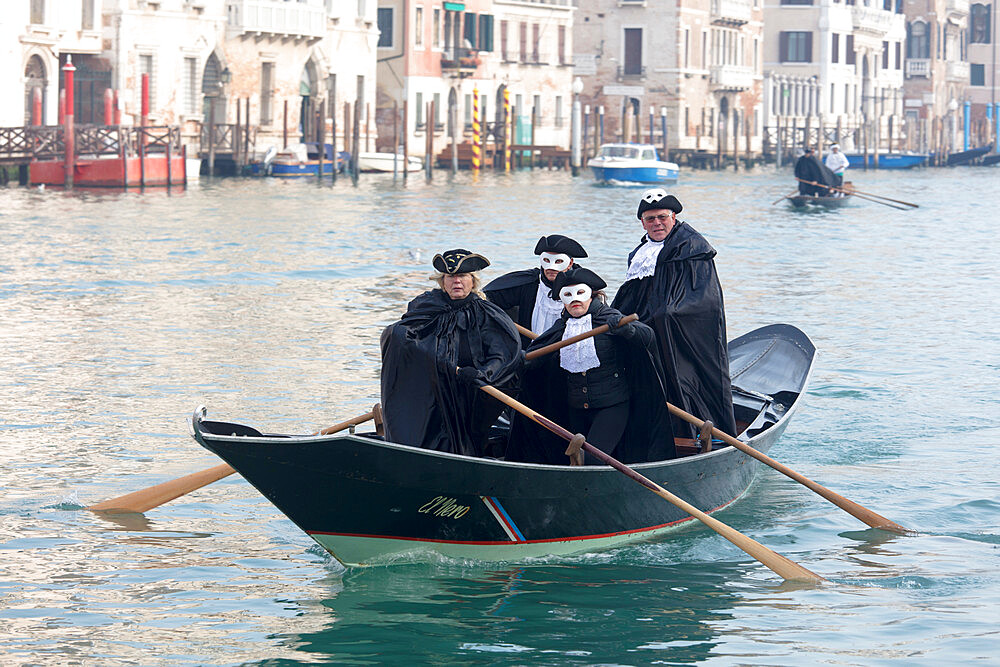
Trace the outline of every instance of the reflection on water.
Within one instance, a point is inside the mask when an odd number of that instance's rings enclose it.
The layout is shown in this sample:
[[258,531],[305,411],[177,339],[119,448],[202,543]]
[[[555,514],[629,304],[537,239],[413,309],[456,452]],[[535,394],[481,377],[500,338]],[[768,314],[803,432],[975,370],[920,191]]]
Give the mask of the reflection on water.
[[785,464],[919,533],[905,538],[870,529],[783,476],[763,470],[748,495],[719,515],[729,524],[832,581],[819,588],[784,586],[767,570],[707,529],[688,525],[662,541],[572,558],[506,565],[444,561],[345,572],[241,479],[232,476],[144,515],[99,516],[78,508],[217,464],[186,435],[186,418],[201,403],[217,418],[245,422],[276,432],[311,432],[369,410],[378,395],[379,334],[429,282],[429,258],[446,247],[471,247],[493,260],[485,278],[535,264],[531,250],[540,234],[567,233],[588,248],[587,264],[616,288],[641,230],[635,216],[637,189],[600,187],[555,171],[424,180],[369,177],[358,188],[272,179],[207,181],[186,191],[130,193],[0,189],[0,575],[0,653],[3,664],[170,664],[455,662],[501,664],[698,662],[782,664],[994,659],[1000,592],[1000,485],[987,462],[1000,439],[995,382],[999,344],[995,259],[1000,250],[992,220],[1000,202],[995,171],[969,169],[858,174],[866,190],[922,204],[911,213],[857,201],[842,210],[804,215],[772,201],[790,189],[789,176],[770,173],[685,174],[676,189],[687,219],[716,245],[731,337],[771,322],[786,321],[808,332],[818,348],[818,362],[805,404],[772,454]]

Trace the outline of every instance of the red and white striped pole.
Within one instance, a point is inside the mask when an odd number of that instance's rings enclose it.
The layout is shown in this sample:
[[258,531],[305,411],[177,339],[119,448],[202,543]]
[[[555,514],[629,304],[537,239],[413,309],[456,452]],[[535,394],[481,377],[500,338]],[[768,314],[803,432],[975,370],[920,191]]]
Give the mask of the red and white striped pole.
[[478,88],[474,86],[473,93],[473,102],[472,125],[473,138],[472,153],[472,168],[474,173],[478,174],[481,164],[481,132]]

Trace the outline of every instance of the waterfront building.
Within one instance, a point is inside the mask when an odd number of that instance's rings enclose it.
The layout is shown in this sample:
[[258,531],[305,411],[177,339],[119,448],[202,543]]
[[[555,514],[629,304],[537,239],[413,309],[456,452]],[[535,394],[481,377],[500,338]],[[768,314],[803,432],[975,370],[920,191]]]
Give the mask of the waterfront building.
[[997,68],[998,56],[997,36],[1000,25],[997,15],[997,3],[990,0],[971,0],[969,5],[968,28],[968,41],[969,85],[966,98],[971,104],[971,116],[974,121],[988,121],[993,127],[992,132],[987,132],[986,136],[994,142],[994,151],[997,147],[997,130],[1000,126],[1000,75]]
[[768,141],[771,149],[780,141],[783,151],[791,153],[807,142],[814,146],[837,140],[847,152],[868,149],[873,152],[876,146],[898,148],[902,139],[904,46],[906,31],[902,0],[768,0],[765,10],[764,60],[766,91],[764,102]]
[[695,159],[698,155],[741,152],[759,153],[761,146],[761,127],[763,12],[762,0],[681,0],[665,3],[636,0],[579,0],[574,30],[576,71],[584,81],[583,101],[590,106],[590,132],[600,132],[600,120],[593,122],[603,107],[604,141],[650,140],[650,124],[654,130],[654,143],[662,144],[662,119],[665,112],[669,150]]
[[[60,69],[70,57],[76,69],[76,89],[95,88],[101,96],[111,74],[99,57],[102,51],[100,24],[100,0],[33,0],[4,3],[4,10],[0,18],[0,87],[8,92],[0,103],[0,127],[30,125],[35,90],[40,94],[42,124],[55,125],[58,120]],[[77,122],[88,122],[103,110],[101,104],[94,106],[92,97],[78,95],[75,102]]]
[[[380,145],[391,150],[393,136],[402,145],[404,130],[409,154],[426,155],[429,131],[433,138],[432,151],[439,152],[452,143],[472,143],[473,92],[477,91],[484,136],[490,144],[502,140],[505,96],[516,119],[511,143],[569,147],[570,132],[573,8],[568,0],[467,0],[463,3],[438,0],[379,0],[378,96]],[[404,102],[406,108],[405,131],[403,120]]]
[[[374,142],[375,127],[365,116],[374,101],[377,30],[375,0],[299,0],[293,3],[282,0],[104,0],[104,55],[113,65],[113,86],[121,90],[120,104],[124,122],[139,122],[141,75],[149,74],[151,124],[181,124],[186,137],[194,135],[209,122],[212,109],[214,123],[235,123],[240,113],[243,126],[253,127],[257,151],[315,137],[315,112],[323,101],[326,121],[360,99],[362,144]],[[236,110],[249,99],[249,122],[244,109]],[[337,134],[343,138],[343,122]]]
[[967,59],[969,0],[905,0],[906,29],[905,94],[904,104],[907,132],[906,148],[922,151],[951,151],[961,144],[959,134],[963,125],[961,118],[970,80],[970,67]]

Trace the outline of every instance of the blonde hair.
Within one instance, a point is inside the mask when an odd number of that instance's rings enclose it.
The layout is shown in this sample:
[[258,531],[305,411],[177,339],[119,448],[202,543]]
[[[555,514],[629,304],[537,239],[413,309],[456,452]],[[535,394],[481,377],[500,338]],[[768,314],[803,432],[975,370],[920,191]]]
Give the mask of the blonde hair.
[[[466,272],[472,276],[473,282],[471,293],[475,294],[482,299],[486,299],[485,295],[482,291],[482,280],[478,272]],[[429,277],[429,279],[435,281],[439,288],[444,292],[443,280],[446,274],[440,272],[436,272]]]

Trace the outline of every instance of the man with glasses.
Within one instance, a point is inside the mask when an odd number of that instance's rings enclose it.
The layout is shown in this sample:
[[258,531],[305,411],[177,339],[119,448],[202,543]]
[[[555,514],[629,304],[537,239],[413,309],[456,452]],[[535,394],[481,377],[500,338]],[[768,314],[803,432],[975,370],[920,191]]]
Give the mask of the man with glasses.
[[[668,384],[665,391],[671,403],[735,436],[723,295],[714,262],[716,251],[699,232],[675,216],[684,209],[678,199],[661,188],[654,188],[643,193],[638,206],[637,216],[645,231],[642,241],[629,255],[625,281],[618,290],[612,306],[624,314],[636,313],[642,321],[654,329]],[[673,425],[674,434],[681,437],[694,435],[691,425],[675,418]]]

